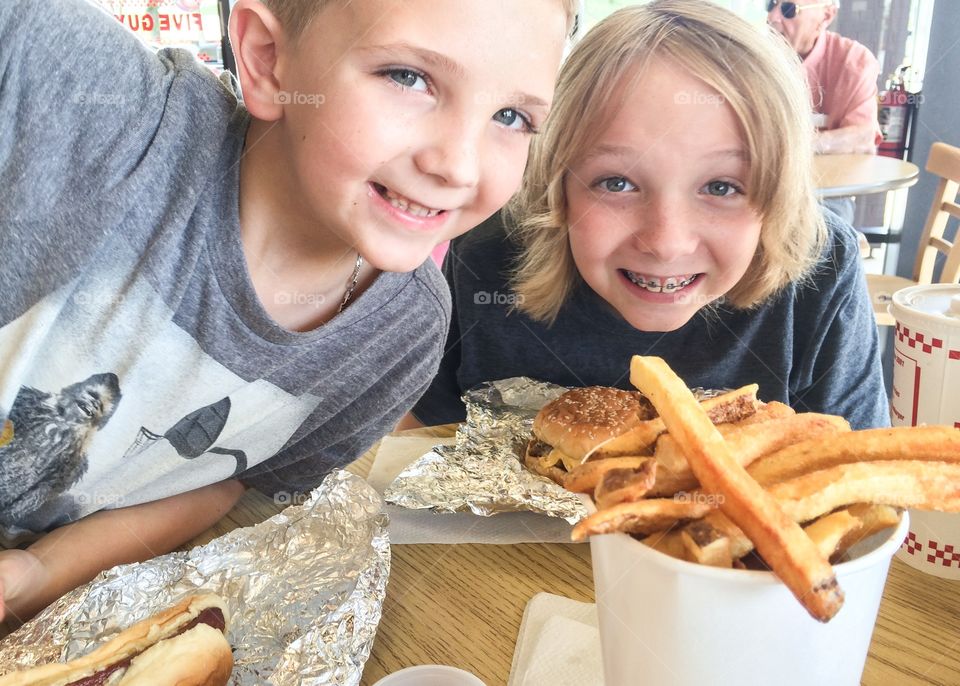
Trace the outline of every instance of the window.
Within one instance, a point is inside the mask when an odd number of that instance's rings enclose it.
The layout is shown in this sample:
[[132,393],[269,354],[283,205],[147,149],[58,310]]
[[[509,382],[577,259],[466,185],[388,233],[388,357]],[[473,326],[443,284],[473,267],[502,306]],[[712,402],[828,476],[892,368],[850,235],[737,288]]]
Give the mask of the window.
[[166,47],[177,47],[187,49],[216,73],[223,70],[220,0],[90,0],[106,10],[154,50]]

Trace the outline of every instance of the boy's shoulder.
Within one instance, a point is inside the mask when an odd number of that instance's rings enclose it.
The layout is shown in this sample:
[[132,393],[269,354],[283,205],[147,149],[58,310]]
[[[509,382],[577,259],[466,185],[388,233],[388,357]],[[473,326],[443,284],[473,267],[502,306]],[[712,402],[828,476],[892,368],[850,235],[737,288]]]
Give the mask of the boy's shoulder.
[[442,314],[445,320],[449,320],[451,305],[451,298],[448,286],[439,269],[432,259],[428,259],[411,273],[412,279],[418,289],[422,290],[428,297],[428,302],[436,308],[438,312]]

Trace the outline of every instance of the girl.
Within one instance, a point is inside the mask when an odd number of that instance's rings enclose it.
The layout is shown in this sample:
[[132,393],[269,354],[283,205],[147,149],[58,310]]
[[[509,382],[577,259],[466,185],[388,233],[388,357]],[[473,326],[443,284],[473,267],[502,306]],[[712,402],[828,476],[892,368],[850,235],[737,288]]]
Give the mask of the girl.
[[594,28],[576,47],[560,73],[554,111],[534,146],[522,189],[503,217],[452,243],[444,268],[455,299],[453,324],[440,372],[412,412],[419,423],[434,424],[463,420],[462,392],[483,381],[523,375],[571,386],[596,384],[628,387],[629,357],[634,354],[663,356],[690,386],[725,388],[758,382],[762,399],[787,402],[798,410],[841,414],[856,428],[887,425],[888,413],[879,360],[878,337],[860,263],[854,230],[817,207],[812,180],[812,134],[807,93],[797,60],[774,35],[763,33],[731,13],[699,0],[662,0],[616,12]]

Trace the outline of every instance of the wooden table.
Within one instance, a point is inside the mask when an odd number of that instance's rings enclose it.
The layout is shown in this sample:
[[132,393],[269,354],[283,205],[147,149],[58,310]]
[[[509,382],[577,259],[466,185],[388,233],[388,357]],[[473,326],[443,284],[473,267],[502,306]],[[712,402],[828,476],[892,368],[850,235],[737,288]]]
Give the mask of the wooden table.
[[915,184],[919,178],[919,168],[914,164],[899,159],[884,156],[864,154],[837,154],[835,155],[816,155],[814,163],[817,193],[820,198],[830,198],[877,193],[906,188]]
[[[418,664],[444,664],[462,667],[478,675],[488,686],[503,686],[507,682],[515,643],[526,603],[536,593],[545,591],[582,601],[594,602],[589,545],[568,544],[474,545],[397,545],[392,547],[392,569],[382,616],[372,653],[365,667],[362,684],[368,686],[390,672]],[[908,686],[926,684],[960,684],[960,584],[929,576],[893,559],[862,682],[868,686]],[[222,522],[186,547],[202,543],[235,527],[256,524],[281,509],[259,493],[250,490]],[[366,476],[373,461],[373,449],[351,466],[351,471]],[[448,427],[401,432],[407,436],[452,436]]]

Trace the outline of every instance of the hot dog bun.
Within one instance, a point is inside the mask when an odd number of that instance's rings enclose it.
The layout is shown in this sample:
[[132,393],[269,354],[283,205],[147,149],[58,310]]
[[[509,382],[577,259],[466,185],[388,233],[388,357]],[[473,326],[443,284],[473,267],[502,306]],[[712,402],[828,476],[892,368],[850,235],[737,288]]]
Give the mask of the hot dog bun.
[[[186,597],[173,606],[131,626],[87,655],[65,663],[43,665],[0,677],[0,686],[72,686],[112,668],[116,668],[101,683],[111,686],[226,686],[233,664],[231,649],[223,635],[229,618],[225,604],[217,595],[205,594]],[[202,615],[218,627],[198,622]]]

